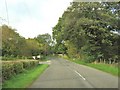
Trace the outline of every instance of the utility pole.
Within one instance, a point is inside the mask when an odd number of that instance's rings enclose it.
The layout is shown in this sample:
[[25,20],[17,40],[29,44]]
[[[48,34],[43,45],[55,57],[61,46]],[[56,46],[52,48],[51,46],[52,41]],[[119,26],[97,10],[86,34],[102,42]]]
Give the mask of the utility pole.
[[9,16],[8,12],[7,1],[5,0],[5,1],[6,13],[8,25],[9,25]]

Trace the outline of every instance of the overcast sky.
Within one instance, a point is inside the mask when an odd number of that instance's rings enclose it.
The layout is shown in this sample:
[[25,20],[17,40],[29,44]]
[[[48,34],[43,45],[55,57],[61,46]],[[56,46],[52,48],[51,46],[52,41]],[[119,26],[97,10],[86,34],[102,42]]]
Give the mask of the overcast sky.
[[[32,38],[37,36],[38,34],[42,34],[47,33],[52,34],[52,27],[53,27],[57,24],[59,17],[61,17],[63,13],[67,8],[73,0],[6,0],[8,9],[9,22],[9,26],[13,26],[11,27],[17,29],[17,32],[22,36],[28,38],[28,37]],[[2,19],[6,19],[7,21],[7,16],[5,4],[5,0],[0,0],[0,17],[2,17]],[[1,25],[2,24],[7,23],[3,20],[0,20]]]

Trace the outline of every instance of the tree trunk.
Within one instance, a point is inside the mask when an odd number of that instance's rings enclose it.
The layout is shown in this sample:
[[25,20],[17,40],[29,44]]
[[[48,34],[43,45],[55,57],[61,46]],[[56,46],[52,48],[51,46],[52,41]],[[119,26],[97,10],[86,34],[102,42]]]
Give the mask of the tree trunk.
[[106,60],[104,58],[103,61],[104,59],[104,64],[106,64]]

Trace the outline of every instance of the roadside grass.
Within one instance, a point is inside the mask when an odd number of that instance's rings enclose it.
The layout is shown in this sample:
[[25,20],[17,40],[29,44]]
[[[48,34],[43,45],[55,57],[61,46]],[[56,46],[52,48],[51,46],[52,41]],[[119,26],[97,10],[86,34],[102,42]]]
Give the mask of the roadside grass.
[[111,74],[116,76],[120,76],[118,74],[118,67],[117,67],[107,64],[100,63],[94,64],[90,63],[92,64],[88,64],[86,65],[97,69]]
[[119,72],[120,68],[119,66],[115,66],[110,64],[98,63],[87,63],[81,60],[77,59],[71,59],[66,56],[63,56],[65,57],[61,57],[63,58],[76,63],[79,64],[87,66],[100,70],[111,74],[115,76],[119,76],[120,78],[120,70]]
[[84,65],[97,69],[111,74],[116,76],[120,76],[118,73],[119,73],[119,71],[118,67],[108,64],[100,63],[86,63],[82,61],[78,60],[70,60],[70,61],[80,64]]
[[9,80],[5,81],[2,86],[3,90],[5,88],[26,88],[30,85],[31,85],[33,81],[35,81],[40,74],[49,66],[45,64],[41,64],[43,65],[38,65],[38,66],[29,70],[27,70],[24,72],[15,76],[16,77],[13,77]]

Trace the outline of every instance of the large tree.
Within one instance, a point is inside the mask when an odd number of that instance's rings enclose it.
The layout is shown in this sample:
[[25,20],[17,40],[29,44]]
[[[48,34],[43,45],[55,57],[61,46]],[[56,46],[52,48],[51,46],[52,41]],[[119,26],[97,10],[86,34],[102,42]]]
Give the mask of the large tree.
[[40,54],[40,48],[39,43],[36,39],[32,39],[28,38],[30,39],[25,39],[25,38],[19,35],[20,34],[16,32],[16,30],[9,26],[5,25],[1,26],[2,29],[0,29],[2,33],[2,49],[1,47],[2,51],[2,56],[7,57],[14,57],[12,58],[17,57],[33,57],[31,56],[36,55]]
[[39,43],[41,54],[45,54],[46,55],[50,53],[51,51],[51,49],[52,39],[50,34],[46,33],[47,34],[41,34],[39,35],[35,38]]
[[8,25],[3,25],[1,31],[2,29],[2,56],[14,56],[15,57],[19,55],[20,55],[21,57],[22,53],[21,47],[25,47],[26,43],[25,45],[25,38],[21,37],[16,31],[15,29],[11,29],[13,28],[6,26]]
[[[57,44],[61,44],[64,40],[64,44],[69,41],[70,44],[67,45],[67,52],[72,54],[71,55],[71,56],[75,56],[79,54],[79,56],[82,54],[86,54],[89,56],[93,56],[94,58],[95,59],[88,62],[90,62],[96,60],[105,60],[106,62],[110,60],[115,61],[119,60],[118,59],[118,49],[119,45],[117,43],[120,36],[111,32],[112,31],[116,31],[120,30],[118,23],[120,21],[120,17],[118,15],[120,7],[119,8],[120,4],[116,2],[73,2],[69,8],[64,12],[62,16],[59,20],[57,24],[53,29],[53,36],[55,41],[56,39]],[[73,46],[77,49],[73,49],[72,52],[77,52],[75,53],[71,53],[70,47]]]

